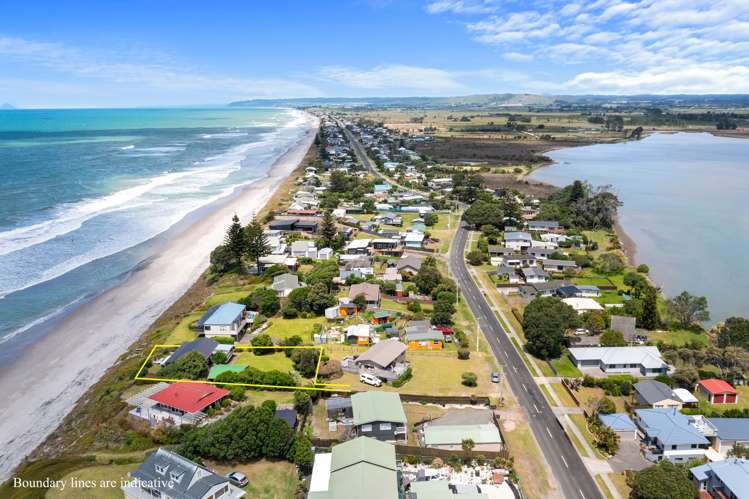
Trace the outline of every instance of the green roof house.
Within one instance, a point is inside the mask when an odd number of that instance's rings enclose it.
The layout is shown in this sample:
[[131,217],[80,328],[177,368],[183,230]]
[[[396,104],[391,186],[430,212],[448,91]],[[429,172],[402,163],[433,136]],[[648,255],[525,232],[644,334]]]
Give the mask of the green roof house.
[[394,442],[406,438],[406,417],[398,393],[371,391],[353,394],[351,398],[355,431],[358,436],[368,436],[381,441]]
[[371,438],[360,437],[335,446],[330,453],[316,454],[307,499],[398,499],[399,495],[398,473],[394,446]]

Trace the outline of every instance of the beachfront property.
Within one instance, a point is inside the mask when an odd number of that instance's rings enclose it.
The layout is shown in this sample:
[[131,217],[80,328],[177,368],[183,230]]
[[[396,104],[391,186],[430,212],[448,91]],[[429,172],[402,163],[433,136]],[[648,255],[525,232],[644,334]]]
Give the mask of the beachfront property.
[[150,426],[172,426],[193,425],[199,423],[206,415],[206,411],[219,406],[222,400],[229,395],[230,391],[208,384],[200,383],[178,382],[170,384],[160,382],[149,387],[125,401],[134,408],[128,414],[133,417],[147,421]]
[[406,425],[407,419],[398,393],[374,391],[355,393],[351,397],[354,431],[358,436],[367,436],[385,442],[394,442],[406,439],[407,433]]
[[245,492],[232,484],[228,478],[220,475],[166,448],[160,448],[148,456],[144,462],[135,470],[127,474],[133,480],[122,486],[121,489],[126,499],[151,499],[155,497],[189,499],[215,499],[221,497],[227,499],[237,499],[245,496]]
[[574,347],[569,349],[569,355],[572,362],[585,373],[594,375],[621,374],[650,377],[668,373],[670,367],[663,360],[657,346],[628,346],[626,347]]
[[329,453],[319,453],[315,455],[307,499],[400,499],[399,473],[394,446],[363,436],[334,446]]
[[226,337],[237,338],[242,332],[248,323],[254,320],[257,312],[246,312],[246,305],[230,302],[211,307],[195,324],[196,329],[208,338],[219,337]]
[[738,394],[737,390],[724,380],[718,379],[706,379],[699,381],[696,388],[697,392],[704,396],[710,404],[738,404]]
[[219,343],[212,339],[204,337],[200,337],[192,341],[182,343],[177,349],[161,362],[162,365],[167,365],[178,360],[184,356],[191,352],[196,352],[202,356],[208,363],[212,354],[216,352],[219,347]]
[[710,446],[710,442],[696,426],[689,419],[675,408],[658,408],[656,409],[639,409],[635,411],[635,422],[643,436],[643,440],[645,456],[650,461],[668,460],[674,462],[683,462],[691,459],[704,457],[706,451]]
[[694,482],[701,493],[700,498],[704,492],[709,497],[720,499],[738,499],[749,498],[749,459],[732,458],[721,461],[709,462],[689,469]]

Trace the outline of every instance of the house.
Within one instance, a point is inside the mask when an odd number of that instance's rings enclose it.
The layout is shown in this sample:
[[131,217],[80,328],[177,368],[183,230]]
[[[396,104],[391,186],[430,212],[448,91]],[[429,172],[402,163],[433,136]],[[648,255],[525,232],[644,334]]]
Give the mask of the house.
[[399,254],[402,252],[402,248],[400,248],[400,240],[391,238],[379,238],[371,241],[372,248],[380,253],[385,254],[393,255],[394,254]]
[[496,452],[502,450],[502,439],[493,417],[492,410],[488,409],[474,409],[452,409],[437,419],[424,423],[420,430],[420,438],[424,446],[434,448],[450,450],[462,450],[462,441],[470,438],[474,443],[473,451],[487,451]]
[[288,424],[290,428],[295,429],[297,424],[297,413],[295,409],[289,408],[281,408],[275,410],[275,417],[284,421]]
[[214,499],[220,497],[227,499],[237,499],[245,496],[245,492],[235,486],[224,476],[219,475],[200,465],[191,461],[172,451],[161,448],[148,455],[144,462],[134,471],[127,473],[133,480],[121,486],[125,499],[151,499],[155,497],[190,499]]
[[351,400],[349,397],[340,397],[335,395],[325,400],[326,408],[326,416],[328,421],[334,421],[353,420],[353,412]]
[[128,403],[136,407],[128,413],[132,416],[146,420],[152,426],[160,425],[179,426],[197,423],[205,417],[205,411],[219,406],[222,400],[229,395],[229,391],[209,384],[184,382],[179,382],[171,384],[161,383],[153,385],[139,394],[129,399]]
[[709,446],[709,441],[690,421],[686,416],[682,414],[675,408],[657,408],[653,409],[639,409],[635,411],[635,422],[644,436],[643,442],[646,447],[644,456],[651,461],[668,460],[677,463],[703,457]]
[[291,243],[291,256],[299,258],[303,258],[305,257],[315,259],[318,257],[318,253],[316,245],[313,241],[305,240],[298,240]]
[[421,263],[422,259],[420,256],[411,254],[404,254],[398,261],[395,266],[401,274],[406,273],[410,274],[414,274],[418,272],[421,267]]
[[503,256],[512,254],[516,253],[517,249],[502,246],[498,245],[489,245],[488,248],[488,252],[490,256]]
[[524,282],[522,278],[518,272],[515,268],[504,264],[500,264],[497,269],[497,274],[500,278],[505,279],[511,284],[518,284]]
[[708,418],[707,422],[714,430],[715,435],[711,440],[712,447],[724,456],[738,444],[745,446],[749,446],[749,421],[745,418],[726,418],[721,417],[717,418]]
[[354,432],[359,436],[367,436],[382,441],[393,442],[406,439],[406,417],[401,402],[399,394],[391,392],[369,391],[356,393],[351,396],[353,415]]
[[600,297],[600,289],[595,286],[573,285],[571,284],[559,288],[555,294],[561,298],[583,298]]
[[572,260],[566,260],[546,259],[542,261],[542,265],[544,269],[550,272],[554,272],[561,273],[567,271],[576,272],[580,270],[580,269],[576,262]]
[[628,373],[637,376],[655,376],[668,373],[669,366],[662,359],[660,352],[656,346],[631,346],[629,347],[578,347],[569,348],[570,359],[579,369],[597,369],[607,374],[618,373]]
[[360,437],[334,446],[329,453],[316,454],[314,461],[307,499],[400,499],[399,473],[394,446],[371,438]]
[[622,441],[627,440],[635,440],[637,437],[637,428],[634,422],[632,421],[627,413],[619,413],[605,414],[599,413],[598,418],[602,424],[608,427],[618,435]]
[[406,345],[399,341],[398,338],[391,338],[377,342],[365,352],[354,359],[353,363],[360,373],[364,372],[372,374],[386,381],[393,381],[402,375],[410,365],[405,359]]
[[261,272],[266,270],[271,267],[277,266],[286,267],[290,271],[296,269],[298,263],[297,258],[288,256],[283,254],[271,254],[259,258],[260,270]]
[[635,391],[634,398],[635,402],[639,405],[647,406],[655,408],[668,408],[672,407],[681,409],[682,403],[674,393],[670,387],[661,382],[653,380],[645,380],[634,384],[633,387]]
[[403,243],[406,248],[418,249],[423,247],[425,236],[425,234],[421,232],[406,232],[406,233],[403,239]]
[[379,307],[381,298],[379,285],[365,282],[352,285],[349,290],[348,297],[352,302],[358,295],[364,295],[367,306]]
[[620,332],[627,343],[631,343],[635,341],[636,333],[636,319],[633,317],[613,315],[612,314],[610,328],[611,330]]
[[539,260],[546,260],[556,251],[552,248],[542,247],[533,246],[527,250],[527,254]]
[[297,217],[292,219],[276,219],[270,222],[268,226],[270,230],[282,232],[291,232],[295,230],[295,224],[300,221]]
[[533,220],[528,222],[528,230],[533,231],[544,231],[553,232],[557,231],[561,229],[559,222],[555,221],[539,221]]
[[288,297],[293,290],[303,287],[303,286],[299,281],[298,275],[289,273],[285,273],[274,277],[271,287],[277,294],[280,297]]
[[528,248],[532,245],[532,238],[530,234],[526,232],[513,231],[511,232],[504,232],[504,238],[505,246],[513,249],[516,251],[521,251]]
[[701,380],[697,385],[697,392],[701,394],[707,399],[710,404],[738,404],[738,393],[734,387],[733,387],[725,381],[720,379],[707,379],[705,380]]
[[538,283],[545,282],[549,281],[550,277],[543,269],[536,267],[526,267],[521,269],[526,283]]
[[313,234],[317,233],[318,229],[318,222],[314,220],[300,220],[295,223],[294,228],[295,231],[303,232]]
[[245,315],[246,306],[236,303],[228,302],[211,308],[197,321],[196,326],[199,331],[203,332],[204,336],[209,338],[216,337],[232,337],[236,338],[242,331],[247,323],[247,319]]
[[371,343],[372,332],[370,324],[352,324],[354,325],[347,326],[345,332],[346,341],[349,343],[361,345],[367,345]]
[[535,283],[520,287],[520,294],[526,298],[532,298],[538,296],[551,296],[555,295],[558,289],[569,284],[565,281],[554,280],[544,283]]
[[701,493],[700,497],[703,497],[702,492],[706,493],[708,497],[723,499],[738,499],[749,498],[749,459],[732,458],[721,461],[710,462],[689,469],[696,487],[697,486]]
[[317,253],[317,258],[320,260],[329,260],[334,257],[335,253],[333,249],[329,247],[324,247],[326,248],[321,248]]
[[696,406],[699,401],[691,392],[685,389],[681,388],[673,388],[673,393],[677,400],[681,402],[684,407],[689,407]]
[[512,253],[497,257],[500,261],[506,265],[514,267],[531,267],[536,265],[536,261],[535,257],[519,253]]
[[185,342],[180,345],[176,351],[172,353],[164,363],[166,365],[176,361],[191,352],[198,352],[207,362],[219,345],[215,340],[208,338],[202,337],[189,342]]
[[444,346],[444,333],[436,329],[430,328],[431,329],[412,328],[406,327],[405,338],[409,350],[431,350],[442,349]]
[[365,254],[369,254],[369,247],[372,239],[356,239],[351,241],[347,244],[345,249],[346,253],[350,255]]
[[578,314],[582,314],[589,311],[603,311],[604,307],[602,306],[592,298],[563,298],[562,301],[573,308]]

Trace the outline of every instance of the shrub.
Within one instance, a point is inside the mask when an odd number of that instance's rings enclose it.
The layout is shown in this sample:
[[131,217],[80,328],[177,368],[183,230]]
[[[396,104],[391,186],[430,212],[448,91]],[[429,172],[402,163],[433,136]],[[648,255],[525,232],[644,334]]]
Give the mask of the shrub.
[[286,319],[290,319],[297,318],[299,314],[299,312],[295,307],[286,305],[288,306],[283,307],[281,311],[284,318]]
[[483,252],[475,250],[473,250],[466,255],[467,260],[470,264],[474,266],[478,266],[483,263],[485,258]]
[[[270,336],[266,334],[261,334],[252,339],[251,343],[253,347],[273,347],[273,342]],[[265,355],[270,354],[274,352],[274,348],[257,348],[252,350],[255,355]]]
[[412,371],[411,367],[408,367],[404,373],[391,383],[393,387],[398,388],[402,386],[408,381],[412,378]]
[[649,266],[645,264],[639,264],[636,269],[638,273],[647,274],[649,273]]
[[472,372],[464,372],[461,377],[463,385],[469,387],[476,387],[477,385],[477,379],[478,379],[476,374]]
[[470,350],[466,348],[460,348],[457,353],[458,359],[463,360],[468,360],[470,357]]

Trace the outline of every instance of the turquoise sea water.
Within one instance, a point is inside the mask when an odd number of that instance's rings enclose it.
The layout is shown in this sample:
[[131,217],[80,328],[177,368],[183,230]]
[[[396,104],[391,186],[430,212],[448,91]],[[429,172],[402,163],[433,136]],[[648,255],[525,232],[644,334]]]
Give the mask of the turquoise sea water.
[[749,318],[749,267],[746,256],[749,249],[749,140],[717,137],[709,133],[654,134],[641,141],[565,149],[547,153],[556,163],[531,174],[532,179],[560,186],[569,184],[576,179],[588,180],[594,185],[611,185],[624,204],[620,210],[620,220],[625,231],[636,242],[638,263],[647,263],[651,269],[651,275],[668,296],[684,291],[708,297],[713,323],[736,314]]
[[261,178],[278,156],[287,150],[307,128],[298,112],[273,109],[136,109],[132,110],[48,110],[0,111],[0,308],[0,363],[16,354],[17,350],[35,339],[34,326],[51,323],[56,316],[118,282],[162,245],[165,231],[192,213],[230,195],[236,188]]

